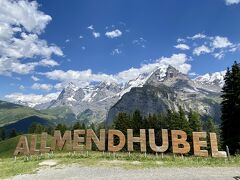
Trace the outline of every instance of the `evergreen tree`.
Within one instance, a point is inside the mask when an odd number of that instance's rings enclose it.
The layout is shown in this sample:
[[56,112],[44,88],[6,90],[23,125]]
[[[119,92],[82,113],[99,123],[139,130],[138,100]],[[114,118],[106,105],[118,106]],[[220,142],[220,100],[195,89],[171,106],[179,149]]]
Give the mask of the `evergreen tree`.
[[198,132],[202,131],[202,125],[201,121],[200,116],[197,112],[190,111],[190,112],[188,116],[189,123],[190,129],[192,132]]
[[31,134],[35,133],[36,128],[37,124],[38,123],[33,122],[30,127],[29,130],[30,135]]
[[131,126],[133,130],[133,133],[137,135],[139,135],[141,127],[142,128],[144,128],[143,117],[142,118],[141,114],[139,110],[136,110],[132,115],[131,122]]
[[6,138],[6,134],[4,129],[0,129],[0,140],[5,140]]
[[130,129],[131,128],[131,124],[130,119],[128,114],[124,112],[120,112],[117,117],[117,118],[114,122],[114,128],[121,131],[126,135],[127,133],[127,129]]
[[40,124],[38,124],[37,123],[36,128],[34,132],[36,134],[42,134],[40,133],[44,132],[45,128]]
[[64,124],[58,124],[55,129],[56,130],[60,130],[62,136],[64,134],[67,129],[66,125]]
[[81,125],[80,122],[76,122],[73,126],[73,130],[80,129],[83,127]]
[[232,64],[232,70],[228,69],[224,79],[225,80],[225,84],[223,88],[222,103],[222,115],[221,119],[222,121],[221,126],[223,142],[223,146],[228,145],[231,153],[234,154],[240,151],[240,130],[239,132],[240,124],[240,118],[239,120],[240,114],[240,67],[238,63],[234,62],[233,66]]
[[215,132],[216,133],[217,132],[217,128],[214,122],[213,118],[209,117],[206,122],[205,124],[205,128],[207,132]]
[[48,134],[53,136],[54,134],[54,128],[51,126],[49,126],[46,130]]

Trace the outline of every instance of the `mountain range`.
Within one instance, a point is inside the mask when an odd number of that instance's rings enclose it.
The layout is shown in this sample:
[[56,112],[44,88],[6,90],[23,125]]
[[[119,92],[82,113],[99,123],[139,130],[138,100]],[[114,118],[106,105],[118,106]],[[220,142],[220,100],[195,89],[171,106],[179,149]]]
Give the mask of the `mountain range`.
[[225,71],[209,74],[202,75],[192,79],[171,66],[162,66],[156,68],[154,71],[140,74],[137,78],[132,80],[125,84],[119,84],[112,82],[103,82],[92,84],[83,88],[81,88],[70,82],[62,91],[56,100],[35,106],[35,108],[40,110],[45,109],[50,109],[63,106],[70,108],[78,120],[88,123],[97,123],[106,120],[108,124],[113,120],[117,113],[121,111],[131,112],[138,109],[145,114],[166,111],[167,109],[171,109],[177,111],[179,106],[183,107],[185,111],[189,112],[191,109],[198,112],[203,116],[212,116],[216,119],[219,119],[220,113],[220,100],[221,89],[224,83],[224,79]]
[[[136,79],[131,80],[125,84],[119,84],[115,82],[105,82],[93,83],[85,87],[78,87],[75,83],[70,83],[62,90],[57,99],[43,104],[37,104],[34,108],[38,112],[49,115],[54,116],[55,122],[59,122],[61,120],[67,124],[71,124],[77,121],[80,121],[88,124],[104,122],[109,125],[120,111],[131,112],[137,109],[141,111],[143,114],[164,112],[169,109],[177,111],[180,105],[187,113],[191,110],[199,112],[202,117],[210,116],[214,117],[217,122],[220,116],[220,98],[222,86],[224,85],[224,79],[225,71],[202,75],[192,79],[187,75],[180,72],[172,66],[163,65],[154,69],[153,71],[140,74]],[[19,103],[26,105],[25,101]]]

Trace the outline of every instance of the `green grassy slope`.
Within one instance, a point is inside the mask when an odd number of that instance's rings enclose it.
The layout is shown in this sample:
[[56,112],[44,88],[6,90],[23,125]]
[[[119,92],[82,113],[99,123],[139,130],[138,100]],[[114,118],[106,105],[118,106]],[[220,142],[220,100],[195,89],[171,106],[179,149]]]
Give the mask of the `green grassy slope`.
[[[20,136],[16,136],[18,137],[11,138],[3,141],[0,141],[0,158],[7,158],[12,157],[16,147],[19,140]],[[40,146],[40,135],[37,135],[37,148],[41,147]],[[48,135],[48,145],[50,146],[51,144],[52,136]],[[28,141],[29,144],[31,141],[31,135],[27,134],[26,134]],[[30,148],[30,143],[29,146]]]
[[75,120],[77,120],[75,115],[72,111],[72,110],[65,106],[59,106],[61,107],[50,108],[52,109],[41,110],[41,113],[56,117],[57,118],[52,121],[56,123],[56,124],[59,123],[64,123],[68,125],[71,125],[77,121]]
[[19,105],[3,101],[0,101],[0,126],[2,126],[6,124],[12,123],[30,116],[38,116],[45,119],[50,120],[55,120],[56,118],[56,117],[52,115],[46,114],[40,111],[38,111],[32,108]]

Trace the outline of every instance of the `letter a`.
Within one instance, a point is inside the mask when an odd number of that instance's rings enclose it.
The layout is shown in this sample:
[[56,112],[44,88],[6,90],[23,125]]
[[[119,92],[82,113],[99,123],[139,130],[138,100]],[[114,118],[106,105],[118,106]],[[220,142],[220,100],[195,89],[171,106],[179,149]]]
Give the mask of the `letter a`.
[[28,143],[27,137],[25,136],[21,136],[17,145],[16,149],[14,153],[15,156],[19,154],[29,155],[30,153]]

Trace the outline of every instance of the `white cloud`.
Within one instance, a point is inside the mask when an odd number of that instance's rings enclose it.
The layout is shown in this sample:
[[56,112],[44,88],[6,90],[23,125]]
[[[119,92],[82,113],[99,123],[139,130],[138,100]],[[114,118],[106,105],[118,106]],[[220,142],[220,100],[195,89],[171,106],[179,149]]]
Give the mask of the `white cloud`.
[[122,34],[122,32],[118,29],[115,30],[106,32],[105,35],[109,38],[116,38],[121,36]]
[[6,57],[2,57],[1,59],[0,57],[0,74],[3,75],[11,76],[12,73],[25,74],[27,74],[33,71],[36,66],[36,63],[26,63],[24,64],[19,61],[20,60],[15,59],[11,59]]
[[85,86],[94,81],[105,81],[110,82],[125,83],[131,80],[136,78],[140,75],[139,74],[153,71],[155,69],[160,66],[164,66],[171,65],[178,69],[180,71],[184,73],[188,73],[191,69],[191,65],[187,63],[188,57],[184,54],[174,54],[170,57],[162,57],[156,60],[155,63],[144,64],[139,68],[131,68],[113,75],[110,75],[102,73],[94,74],[90,69],[82,71],[67,70],[69,71],[55,70],[50,72],[42,73],[42,75],[44,75],[48,78],[54,80],[58,80],[64,82],[73,82],[78,84],[82,86]]
[[224,55],[224,51],[219,51],[221,52],[214,53],[213,56],[218,59],[222,59],[223,58],[225,54]]
[[54,66],[58,66],[59,65],[58,62],[55,61],[51,59],[44,59],[40,61],[39,64],[40,65],[45,66],[49,66],[53,67]]
[[33,75],[32,74],[31,79],[34,81],[38,81],[41,80],[37,77]]
[[91,25],[87,27],[88,29],[93,30],[94,30],[93,25]]
[[213,48],[225,48],[230,46],[233,44],[227,39],[229,38],[225,37],[216,36],[214,39],[212,44]]
[[0,18],[0,22],[2,22],[10,25],[11,26],[16,26],[18,27],[23,26],[24,29],[29,32],[38,33],[42,32],[45,28],[46,26],[52,18],[48,15],[47,15],[40,11],[38,9],[39,6],[36,1],[28,2],[30,1],[22,0],[17,1],[9,0],[1,0],[0,3],[0,11],[1,13]]
[[[14,73],[25,74],[32,72],[37,65],[40,65],[39,59],[50,59],[53,54],[60,56],[63,56],[63,53],[60,48],[55,45],[48,45],[47,41],[39,39],[39,34],[43,33],[46,26],[50,21],[51,17],[38,10],[39,6],[36,1],[30,2],[26,0],[15,1],[11,0],[1,0],[0,3],[0,62],[0,74],[5,75],[11,75],[14,71]],[[26,63],[22,62],[22,59],[28,59],[28,58],[35,62]]]
[[24,90],[26,88],[22,85],[20,85],[19,88],[20,90]]
[[31,88],[35,90],[44,90],[48,91],[52,90],[53,86],[54,85],[48,84],[44,84],[34,83]]
[[55,66],[59,65],[56,61],[52,60],[44,59],[38,62],[33,62],[25,63],[25,64],[20,62],[18,59],[12,58],[3,57],[1,58],[0,59],[0,75],[12,76],[10,75],[13,73],[24,74],[28,74],[34,71],[35,67],[38,66]]
[[191,69],[191,65],[187,63],[188,59],[186,55],[187,54],[173,54],[172,56],[168,58],[169,57],[163,57],[159,59],[159,62],[160,64],[171,65],[177,69],[181,72],[185,74],[187,74]]
[[195,35],[191,37],[188,37],[186,38],[194,40],[199,39],[203,39],[208,37],[204,34],[200,33],[197,34],[195,34]]
[[117,48],[113,50],[111,54],[114,55],[121,54],[123,52]]
[[190,72],[189,75],[192,76],[196,76],[199,75],[195,72]]
[[28,104],[29,106],[34,107],[36,105],[49,102],[49,101],[54,100],[59,96],[60,92],[55,92],[57,93],[51,93],[44,95],[30,94],[14,93],[6,95],[5,98],[11,102],[20,103],[18,102],[23,102]]
[[193,48],[193,55],[195,55],[199,56],[203,54],[209,54],[213,56],[213,57],[217,59],[221,59],[224,58],[225,55],[230,52],[235,52],[239,50],[240,50],[240,44],[238,43],[235,44],[230,41],[227,37],[217,36],[208,36],[204,34],[200,33],[198,33],[193,36],[189,37],[186,37],[186,39],[180,39],[176,40],[180,42],[183,40],[186,43],[180,43],[183,44],[187,43],[188,44],[192,44]]
[[186,40],[182,38],[178,38],[177,41],[178,43],[182,43],[186,42]]
[[81,34],[79,37],[79,39],[83,39],[84,38]]
[[70,42],[70,39],[66,39],[65,42],[68,43]]
[[96,31],[92,32],[92,33],[95,38],[99,38],[100,37],[100,33],[98,32],[94,32]]
[[67,70],[69,71],[55,70],[50,72],[42,73],[44,75],[50,79],[55,80],[57,80],[65,82],[76,82],[85,85],[92,81],[115,81],[115,80],[112,75],[109,75],[101,73],[97,74],[93,74],[91,70],[89,69],[87,70],[81,71]]
[[240,3],[240,0],[225,0],[226,5],[231,5]]
[[200,46],[196,48],[193,50],[193,54],[199,56],[202,54],[206,54],[211,52],[211,51],[207,46],[203,45],[201,46]]
[[190,48],[188,45],[184,44],[179,44],[173,47],[175,47],[175,48],[183,50],[189,50]]

